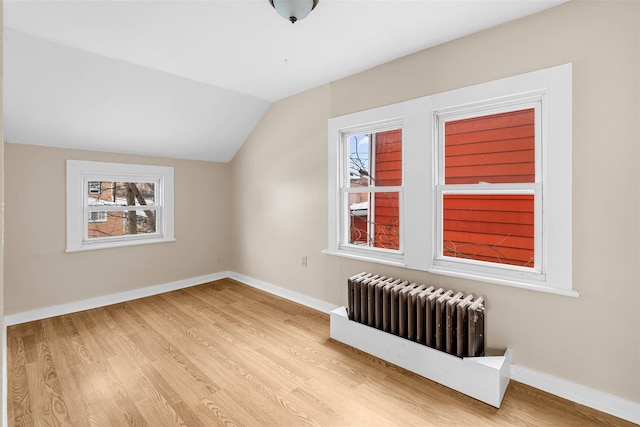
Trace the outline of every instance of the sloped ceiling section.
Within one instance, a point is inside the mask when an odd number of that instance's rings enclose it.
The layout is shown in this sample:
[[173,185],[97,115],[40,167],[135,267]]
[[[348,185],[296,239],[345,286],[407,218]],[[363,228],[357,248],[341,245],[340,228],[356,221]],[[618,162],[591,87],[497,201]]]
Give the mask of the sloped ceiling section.
[[5,106],[5,141],[9,142],[104,151],[223,162],[229,162],[269,106],[269,101],[148,68],[59,45],[5,28],[4,72],[6,84],[4,88]]
[[309,17],[293,25],[281,18],[266,0],[4,0],[4,82],[5,140],[9,142],[226,162],[230,161],[272,102],[413,53],[559,4],[567,0],[322,0]]

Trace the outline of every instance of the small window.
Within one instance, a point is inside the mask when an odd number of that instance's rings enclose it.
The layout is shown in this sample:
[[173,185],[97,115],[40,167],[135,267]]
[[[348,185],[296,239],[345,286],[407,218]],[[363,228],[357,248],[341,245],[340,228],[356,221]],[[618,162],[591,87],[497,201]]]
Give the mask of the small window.
[[173,168],[139,165],[73,161],[69,160],[67,164],[67,250],[71,251],[148,243],[173,241]]
[[335,137],[331,139],[331,166],[330,183],[332,190],[329,206],[334,215],[330,222],[330,253],[358,258],[379,259],[397,265],[402,262],[405,242],[404,225],[404,171],[403,123],[402,116],[396,112],[389,115],[387,107],[377,111],[369,111],[331,120],[329,132]]
[[[158,182],[113,182],[108,186],[104,184],[99,197],[91,196],[87,198],[87,209],[90,215],[90,222],[99,222],[103,224],[88,224],[86,240],[93,239],[144,234],[150,235],[156,233],[157,225],[157,216],[158,207],[155,202],[156,198],[155,190],[158,186]],[[100,210],[104,207],[114,209],[107,212]],[[92,220],[99,217],[100,221]]]

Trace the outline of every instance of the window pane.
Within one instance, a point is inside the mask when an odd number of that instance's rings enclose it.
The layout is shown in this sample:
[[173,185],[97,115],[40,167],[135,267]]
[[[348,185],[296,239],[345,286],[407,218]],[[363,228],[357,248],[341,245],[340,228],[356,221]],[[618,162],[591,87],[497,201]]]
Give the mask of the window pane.
[[445,123],[445,184],[511,183],[535,182],[535,110],[531,108],[524,110],[453,121]]
[[349,137],[349,187],[379,186],[402,186],[402,134],[401,129],[387,131],[368,134],[353,135]]
[[88,206],[102,206],[106,205],[117,206],[134,206],[155,205],[155,183],[151,182],[102,182],[98,188],[95,182],[88,182]]
[[366,193],[351,193],[347,195],[349,199],[350,218],[348,229],[349,243],[363,246],[399,250],[399,214],[399,192],[388,192]]
[[354,135],[349,137],[349,185],[352,187],[364,187],[369,185],[370,165],[370,134],[361,134],[359,135]]
[[489,262],[529,267],[534,268],[534,195],[506,195],[502,194],[476,195],[444,194],[443,199],[443,255]]
[[140,234],[156,233],[156,210],[151,210],[135,209],[137,210],[125,211],[97,212],[90,212],[90,221],[93,214],[106,214],[105,220],[100,222],[88,222],[88,239]]
[[398,186],[402,185],[402,133],[400,129],[375,133],[375,155],[374,174],[375,180],[374,185],[379,186]]

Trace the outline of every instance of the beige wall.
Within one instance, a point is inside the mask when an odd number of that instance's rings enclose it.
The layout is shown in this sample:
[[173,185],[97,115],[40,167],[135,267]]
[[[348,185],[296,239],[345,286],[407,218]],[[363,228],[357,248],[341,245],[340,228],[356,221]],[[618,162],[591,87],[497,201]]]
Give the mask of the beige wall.
[[[638,186],[639,150],[640,1],[573,1],[550,10],[418,53],[275,103],[232,161],[234,229],[232,270],[338,305],[346,302],[346,277],[363,270],[373,271],[487,296],[488,302],[488,344],[495,347],[512,347],[516,364],[610,393],[640,403],[640,276],[638,266],[640,258],[640,194]],[[339,115],[569,62],[574,63],[573,178],[573,223],[573,286],[582,296],[570,298],[343,259],[321,254],[327,243],[327,118]],[[300,267],[300,258],[309,256],[309,268]]]
[[[328,86],[322,86],[273,105],[265,115],[232,163],[232,210],[234,214],[233,240],[234,266],[235,271],[326,301],[335,301],[338,296],[326,293],[333,290],[322,285],[324,255],[319,253],[326,239],[327,207],[326,160],[327,155],[326,142],[329,97]],[[302,256],[308,256],[308,268],[302,267]]]
[[[5,315],[87,299],[180,280],[227,270],[229,266],[228,250],[230,213],[229,208],[229,165],[205,162],[102,153],[5,143],[6,217],[5,252]],[[65,253],[66,241],[66,159],[174,166],[175,184],[175,242],[69,253]]]

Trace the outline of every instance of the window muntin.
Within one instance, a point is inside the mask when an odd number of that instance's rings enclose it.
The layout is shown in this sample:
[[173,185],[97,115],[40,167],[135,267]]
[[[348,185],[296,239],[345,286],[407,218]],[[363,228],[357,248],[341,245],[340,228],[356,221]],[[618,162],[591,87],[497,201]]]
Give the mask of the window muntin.
[[363,131],[344,133],[342,137],[343,155],[343,177],[341,187],[343,212],[341,245],[397,252],[401,250],[402,154],[402,130],[398,126],[388,129]]
[[76,161],[70,159],[67,163],[67,251],[72,251],[146,243],[173,241],[173,168],[156,166]]

